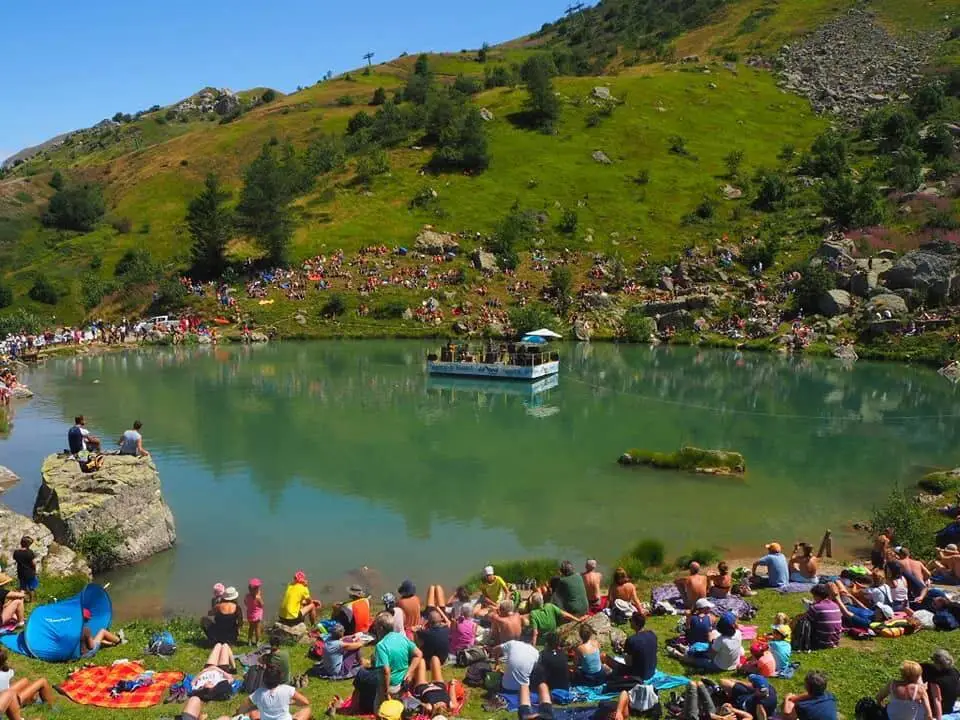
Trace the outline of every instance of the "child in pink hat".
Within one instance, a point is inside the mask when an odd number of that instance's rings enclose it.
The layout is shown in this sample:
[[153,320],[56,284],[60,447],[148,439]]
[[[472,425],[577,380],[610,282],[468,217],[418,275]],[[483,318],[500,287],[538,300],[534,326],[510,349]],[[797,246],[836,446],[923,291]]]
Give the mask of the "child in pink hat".
[[264,605],[262,595],[262,581],[258,578],[251,578],[248,583],[248,592],[244,599],[245,608],[248,624],[248,631],[247,640],[248,644],[254,644],[259,645],[261,638],[261,628],[264,611]]

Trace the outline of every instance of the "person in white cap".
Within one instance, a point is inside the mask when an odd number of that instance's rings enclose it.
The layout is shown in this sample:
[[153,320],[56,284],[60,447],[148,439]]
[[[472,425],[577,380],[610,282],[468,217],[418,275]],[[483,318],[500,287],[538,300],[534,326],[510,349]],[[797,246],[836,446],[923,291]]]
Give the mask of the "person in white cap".
[[715,606],[708,598],[700,598],[695,602],[693,610],[686,620],[686,641],[689,646],[695,643],[709,643],[711,634],[714,629],[715,620],[713,613]]
[[495,574],[493,566],[489,565],[483,568],[480,590],[481,595],[479,599],[480,607],[475,609],[475,615],[485,615],[495,610],[503,600],[507,598],[508,590],[506,582],[499,576]]

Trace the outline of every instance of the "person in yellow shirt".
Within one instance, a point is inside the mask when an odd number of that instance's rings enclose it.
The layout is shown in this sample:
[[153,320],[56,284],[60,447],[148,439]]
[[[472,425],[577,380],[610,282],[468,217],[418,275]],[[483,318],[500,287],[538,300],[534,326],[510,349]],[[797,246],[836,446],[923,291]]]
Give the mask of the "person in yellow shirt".
[[492,611],[496,610],[502,600],[506,599],[508,595],[508,587],[505,581],[499,576],[495,574],[493,566],[486,566],[483,571],[480,587],[479,607],[475,608],[474,612],[475,616],[482,616],[487,614]]
[[280,603],[279,618],[280,623],[290,626],[298,625],[302,622],[308,622],[312,625],[317,624],[317,616],[322,607],[322,603],[311,598],[305,573],[301,570],[296,572],[293,580],[287,587]]

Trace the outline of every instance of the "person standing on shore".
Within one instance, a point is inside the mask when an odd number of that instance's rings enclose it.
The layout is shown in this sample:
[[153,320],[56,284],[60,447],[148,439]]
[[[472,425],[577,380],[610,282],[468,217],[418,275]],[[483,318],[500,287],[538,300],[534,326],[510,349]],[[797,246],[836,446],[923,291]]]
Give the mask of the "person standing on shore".
[[20,591],[24,593],[26,602],[32,602],[39,585],[36,563],[36,554],[30,549],[34,541],[30,536],[24,535],[21,539],[19,549],[12,554],[13,559],[16,565],[18,582]]
[[124,432],[118,443],[120,447],[119,454],[140,457],[149,457],[150,453],[143,447],[141,430],[143,424],[137,419],[133,424],[132,429]]

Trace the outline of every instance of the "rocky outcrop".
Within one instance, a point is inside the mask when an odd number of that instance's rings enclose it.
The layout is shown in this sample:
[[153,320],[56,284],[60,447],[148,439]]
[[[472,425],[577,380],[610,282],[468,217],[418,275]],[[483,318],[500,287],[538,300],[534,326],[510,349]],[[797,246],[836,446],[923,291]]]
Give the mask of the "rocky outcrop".
[[159,474],[151,459],[114,455],[104,456],[103,468],[92,473],[83,473],[76,461],[61,455],[51,455],[44,461],[41,472],[43,481],[34,506],[34,520],[48,527],[57,543],[75,548],[88,533],[116,532],[119,538],[114,560],[118,565],[133,564],[173,546],[176,539],[174,519],[162,496]]
[[497,257],[492,253],[477,248],[471,255],[471,259],[476,269],[486,272],[496,272],[498,269]]
[[908,310],[906,302],[900,296],[889,293],[885,293],[874,296],[867,305],[867,314],[874,316],[880,315],[880,319],[902,318],[907,314]]
[[20,482],[20,478],[9,469],[3,466],[0,466],[0,493],[1,493]]
[[908,38],[894,38],[876,23],[869,12],[856,8],[826,24],[800,43],[784,46],[779,55],[782,85],[787,89],[808,97],[816,111],[835,113],[847,119],[854,119],[872,106],[896,99],[904,91],[916,85],[922,78],[922,71],[931,53],[942,38],[942,33],[927,32]]
[[881,278],[887,287],[893,290],[904,289],[920,290],[933,302],[942,302],[949,297],[956,275],[956,263],[953,257],[925,250],[917,250],[908,253],[895,262],[892,268],[882,274]]
[[832,354],[834,358],[847,362],[854,362],[858,360],[858,355],[853,345],[851,344],[843,344],[835,346],[832,350]]
[[422,253],[432,255],[444,255],[448,252],[456,252],[460,245],[453,234],[438,232],[427,226],[418,234],[414,246],[415,250]]
[[0,504],[0,564],[6,570],[12,566],[12,552],[17,548],[23,535],[31,537],[34,541],[31,547],[37,556],[42,573],[53,576],[83,575],[91,578],[90,568],[84,560],[72,550],[56,542],[52,532],[46,527]]
[[835,289],[824,293],[820,298],[818,304],[821,314],[831,318],[849,312],[851,305],[851,296],[846,290]]

